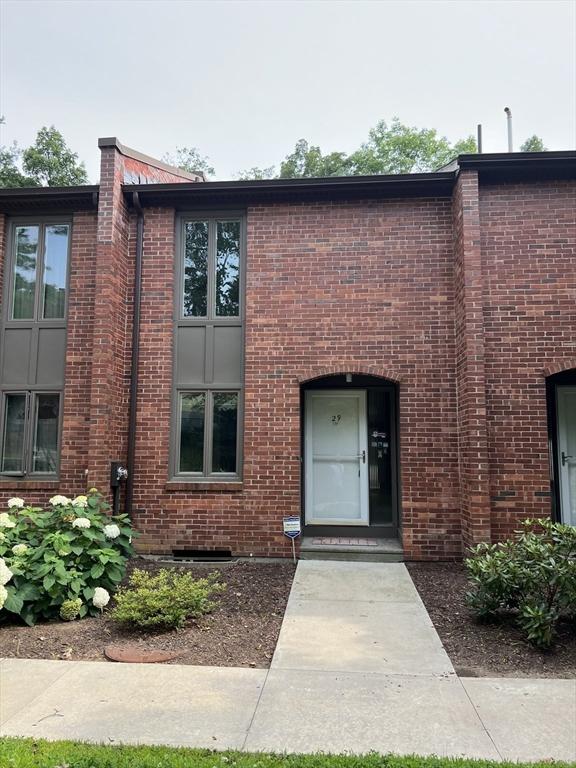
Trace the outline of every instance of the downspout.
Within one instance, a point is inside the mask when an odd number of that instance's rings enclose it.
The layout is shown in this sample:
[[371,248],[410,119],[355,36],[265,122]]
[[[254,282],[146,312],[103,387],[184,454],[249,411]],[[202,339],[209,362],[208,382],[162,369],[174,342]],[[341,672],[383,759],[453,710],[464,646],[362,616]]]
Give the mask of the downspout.
[[134,479],[136,427],[138,392],[138,374],[140,346],[140,328],[143,250],[144,218],[143,210],[140,202],[138,192],[133,192],[133,204],[137,214],[135,275],[134,280],[134,296],[132,334],[131,368],[127,456],[127,467],[128,473],[126,485],[125,511],[128,516],[132,514]]

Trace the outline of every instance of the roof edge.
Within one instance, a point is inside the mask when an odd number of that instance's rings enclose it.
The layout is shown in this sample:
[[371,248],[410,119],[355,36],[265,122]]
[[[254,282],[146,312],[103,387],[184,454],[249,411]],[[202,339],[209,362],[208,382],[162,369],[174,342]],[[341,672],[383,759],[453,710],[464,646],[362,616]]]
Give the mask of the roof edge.
[[98,138],[98,148],[103,149],[114,148],[124,156],[147,164],[153,167],[160,169],[189,180],[193,182],[206,181],[206,177],[202,171],[191,173],[180,168],[169,164],[126,146],[115,137]]

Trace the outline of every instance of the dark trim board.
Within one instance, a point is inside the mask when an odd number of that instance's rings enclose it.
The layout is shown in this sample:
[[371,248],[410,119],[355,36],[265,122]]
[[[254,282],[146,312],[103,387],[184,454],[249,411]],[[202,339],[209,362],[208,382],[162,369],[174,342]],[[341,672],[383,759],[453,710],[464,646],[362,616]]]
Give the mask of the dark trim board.
[[546,379],[546,391],[548,426],[548,438],[550,457],[550,479],[551,501],[551,516],[557,522],[561,522],[561,507],[559,483],[560,471],[558,463],[558,435],[557,412],[557,402],[556,389],[558,385],[576,386],[576,369],[555,374]]

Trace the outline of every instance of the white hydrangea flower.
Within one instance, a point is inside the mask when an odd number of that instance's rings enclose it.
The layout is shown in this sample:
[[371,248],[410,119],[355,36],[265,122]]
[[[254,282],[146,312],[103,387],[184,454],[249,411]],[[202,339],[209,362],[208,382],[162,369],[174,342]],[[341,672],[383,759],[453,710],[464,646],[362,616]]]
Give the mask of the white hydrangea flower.
[[23,543],[19,543],[21,544],[17,544],[12,547],[12,552],[16,555],[21,555],[25,553],[28,549],[27,545]]
[[68,497],[60,495],[56,495],[49,499],[49,503],[53,506],[65,506],[70,505],[71,501]]
[[89,519],[85,517],[78,517],[72,522],[72,526],[78,528],[87,529],[91,527],[91,523]]
[[73,506],[85,509],[88,505],[88,501],[87,496],[83,495],[78,495],[80,496],[75,497],[72,501]]
[[0,513],[0,528],[14,528],[16,524],[5,511],[4,513]]
[[117,538],[120,534],[120,530],[117,524],[109,524],[104,526],[103,530],[105,535],[109,539],[113,539]]
[[102,609],[107,605],[110,600],[110,596],[109,592],[105,589],[100,587],[96,587],[94,593],[92,600],[93,605],[97,608]]
[[14,509],[18,508],[20,509],[24,507],[25,503],[23,499],[18,497],[13,497],[8,500],[7,504],[9,509]]
[[8,593],[6,589],[3,585],[0,585],[0,610],[2,609],[6,600],[8,596]]
[[4,560],[4,559],[0,558],[0,586],[4,586],[11,579],[13,575],[12,571],[9,569]]

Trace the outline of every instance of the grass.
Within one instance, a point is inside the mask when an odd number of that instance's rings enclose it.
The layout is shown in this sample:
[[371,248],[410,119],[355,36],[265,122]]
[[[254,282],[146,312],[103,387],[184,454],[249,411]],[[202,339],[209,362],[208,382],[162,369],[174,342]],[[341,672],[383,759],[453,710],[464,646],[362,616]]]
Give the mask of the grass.
[[214,751],[154,746],[125,746],[97,745],[64,741],[55,742],[18,738],[0,738],[0,767],[5,768],[497,768],[549,768],[552,764],[557,768],[568,768],[568,763],[497,763],[492,761],[410,756],[404,757],[370,754],[363,756],[323,755],[280,755]]

